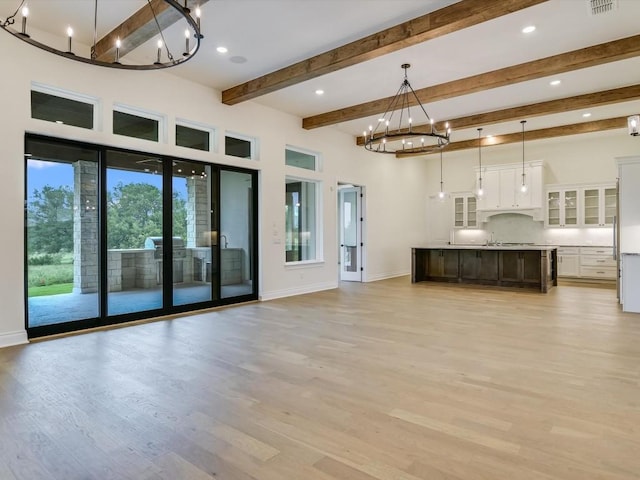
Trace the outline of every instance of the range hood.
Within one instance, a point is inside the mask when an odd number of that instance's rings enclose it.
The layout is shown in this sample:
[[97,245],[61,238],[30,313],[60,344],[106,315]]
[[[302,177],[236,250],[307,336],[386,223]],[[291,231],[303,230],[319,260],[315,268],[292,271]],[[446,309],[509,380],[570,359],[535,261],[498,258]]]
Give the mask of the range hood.
[[530,217],[534,221],[544,221],[544,213],[542,208],[533,208],[523,209],[517,208],[519,209],[515,209],[483,210],[479,209],[477,212],[477,217],[478,221],[482,223],[486,223],[490,217],[497,215],[509,214],[512,215],[520,215]]
[[[502,214],[512,214],[530,217],[534,221],[544,221],[544,207],[546,203],[543,199],[543,160],[538,160],[519,164],[508,164],[492,165],[484,167],[482,173],[482,184],[485,194],[478,198],[477,205],[478,221],[484,223],[492,216]],[[480,172],[478,168],[478,177],[476,185],[479,185]],[[522,185],[526,187],[522,192]]]

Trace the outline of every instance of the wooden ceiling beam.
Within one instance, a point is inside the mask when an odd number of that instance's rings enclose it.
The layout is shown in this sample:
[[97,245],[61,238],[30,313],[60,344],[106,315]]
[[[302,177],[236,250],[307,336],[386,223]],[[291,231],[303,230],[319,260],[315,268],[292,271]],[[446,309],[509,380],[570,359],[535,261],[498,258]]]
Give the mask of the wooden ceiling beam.
[[[514,121],[545,115],[555,114],[587,108],[607,105],[639,99],[640,95],[640,84],[630,86],[543,102],[462,117],[450,120],[449,122],[453,130],[458,130],[503,122]],[[440,131],[445,131],[444,122],[438,122],[435,127]],[[364,136],[358,136],[356,142],[360,146],[364,145]],[[413,129],[417,130],[426,125],[416,125]],[[402,129],[401,133],[408,133],[408,129]]]
[[[95,51],[96,60],[107,62],[115,61],[116,40],[119,38],[121,42],[120,58],[158,35],[158,27],[156,18],[162,31],[183,18],[178,11],[163,0],[151,0],[150,4],[145,5],[102,38],[96,42]],[[209,0],[188,0],[187,7],[192,8],[205,4]]]
[[[635,57],[640,55],[640,35],[633,36],[512,66],[437,85],[416,90],[417,97],[421,103],[433,102],[536,79]],[[302,119],[304,129],[312,129],[379,114],[385,111],[393,97],[388,97]],[[416,105],[416,101],[410,98],[410,106]]]
[[436,11],[408,21],[291,65],[223,91],[222,96],[222,103],[232,105],[258,97],[371,59],[435,38],[548,1],[549,0],[503,0],[499,2],[488,2],[484,0],[463,0]]
[[[614,129],[627,128],[627,117],[617,117],[608,119],[560,126],[536,130],[527,131],[525,137],[527,142],[535,140],[539,140],[572,135],[591,133]],[[522,132],[515,133],[502,135],[496,135],[489,139],[486,137],[481,140],[482,147],[486,147],[522,142]],[[449,152],[463,150],[467,149],[478,148],[478,139],[472,139],[463,141],[450,143],[442,152]],[[440,152],[422,152],[418,148],[396,153],[396,158],[414,157],[438,153]]]

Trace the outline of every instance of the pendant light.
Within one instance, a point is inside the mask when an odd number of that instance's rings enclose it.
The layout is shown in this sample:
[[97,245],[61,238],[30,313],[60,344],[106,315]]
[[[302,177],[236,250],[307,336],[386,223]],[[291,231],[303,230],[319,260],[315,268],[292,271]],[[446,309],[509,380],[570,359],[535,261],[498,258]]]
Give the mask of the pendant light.
[[442,150],[440,150],[440,190],[438,195],[439,199],[443,200],[445,197],[445,193],[443,189],[443,157]]
[[524,132],[526,120],[523,120],[520,122],[522,126],[522,173],[521,192],[526,194],[527,190],[525,171],[525,154],[524,150],[525,134],[525,130]]
[[481,150],[481,136],[482,128],[478,128],[478,146],[479,168],[479,173],[478,186],[477,195],[478,197],[482,197],[484,193],[483,191],[482,182],[482,173]]

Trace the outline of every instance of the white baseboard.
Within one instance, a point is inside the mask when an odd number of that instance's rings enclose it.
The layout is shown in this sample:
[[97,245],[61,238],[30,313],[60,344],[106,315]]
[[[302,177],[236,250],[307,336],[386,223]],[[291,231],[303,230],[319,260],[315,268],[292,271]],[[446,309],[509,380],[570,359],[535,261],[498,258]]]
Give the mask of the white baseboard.
[[0,348],[5,347],[16,345],[24,344],[28,343],[28,339],[27,335],[26,330],[21,331],[9,332],[0,334]]
[[264,301],[310,293],[338,288],[338,284],[337,280],[332,282],[328,282],[285,289],[262,293],[259,300]]
[[386,273],[374,275],[371,275],[367,277],[366,282],[370,282],[399,277],[404,276],[410,275],[410,272],[406,272],[404,271],[402,272],[390,273]]

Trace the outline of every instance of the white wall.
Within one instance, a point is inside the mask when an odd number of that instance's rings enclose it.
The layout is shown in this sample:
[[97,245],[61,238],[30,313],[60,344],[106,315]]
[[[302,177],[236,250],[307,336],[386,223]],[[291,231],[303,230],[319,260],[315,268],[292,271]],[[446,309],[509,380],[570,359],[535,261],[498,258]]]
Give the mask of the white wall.
[[[617,175],[615,157],[640,153],[640,137],[630,137],[625,128],[605,132],[526,142],[525,161],[544,160],[544,184],[594,184],[615,183]],[[564,245],[611,245],[613,241],[612,228],[544,228],[543,222],[535,222],[529,217],[517,215],[497,215],[477,229],[465,230],[461,229],[453,230],[453,240],[457,243],[482,243],[494,231],[494,238],[507,242],[528,242]],[[474,191],[475,169],[478,165],[478,149],[471,149],[443,154],[443,177],[445,190],[449,192]],[[516,144],[482,147],[482,167],[497,164],[522,162],[522,144]],[[439,156],[427,156],[428,194],[434,196],[439,191],[440,171]],[[448,237],[441,232],[428,233],[425,241]],[[452,205],[448,203],[438,207],[446,210],[445,215],[452,217]],[[431,211],[432,218],[437,221],[438,211]]]
[[[170,71],[132,72],[86,65],[49,54],[7,35],[0,37],[0,58],[11,70],[5,69],[0,82],[3,99],[3,114],[0,120],[0,160],[4,168],[0,191],[0,203],[4,232],[0,237],[0,263],[3,267],[0,277],[0,346],[25,341],[24,308],[24,135],[29,132],[131,149],[259,170],[260,201],[259,216],[260,262],[260,296],[264,299],[336,287],[338,283],[337,181],[365,185],[367,194],[366,261],[365,280],[372,280],[409,272],[411,245],[426,235],[425,201],[428,163],[421,159],[398,160],[391,156],[373,154],[355,146],[354,138],[330,127],[306,132],[301,127],[301,119],[251,102],[229,107],[221,104],[219,92],[171,75]],[[284,243],[274,240],[284,237],[284,177],[291,170],[283,164],[286,144],[323,153],[323,168],[321,172],[304,172],[307,177],[322,181],[323,239],[324,261],[314,265],[287,267],[284,263]],[[30,90],[32,81],[99,98],[102,104],[101,129],[94,131],[30,119]],[[257,137],[259,144],[258,161],[227,157],[221,153],[203,152],[174,146],[174,126],[176,117],[217,127],[219,146],[226,130]],[[167,143],[157,143],[113,135],[111,109],[115,102],[167,115]]]

